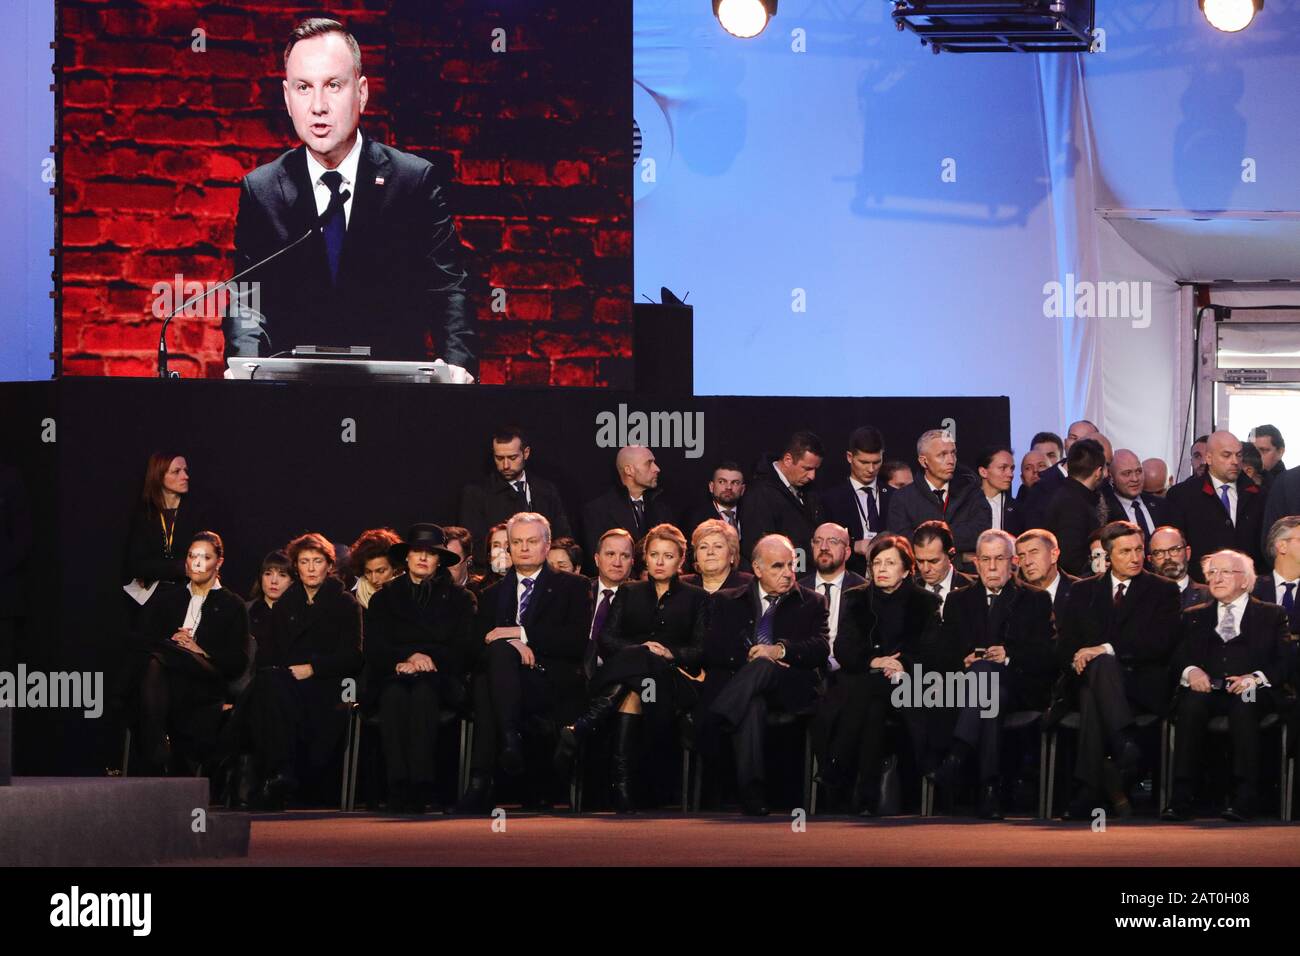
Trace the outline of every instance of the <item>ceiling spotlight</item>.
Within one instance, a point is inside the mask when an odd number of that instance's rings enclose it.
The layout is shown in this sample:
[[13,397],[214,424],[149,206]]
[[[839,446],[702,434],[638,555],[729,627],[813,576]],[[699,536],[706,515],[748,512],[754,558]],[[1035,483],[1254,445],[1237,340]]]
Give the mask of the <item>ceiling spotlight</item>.
[[1211,26],[1223,32],[1238,32],[1250,25],[1256,13],[1263,9],[1264,0],[1198,0],[1201,9]]
[[724,29],[732,35],[741,38],[751,38],[760,34],[766,27],[770,18],[776,14],[777,0],[712,0],[714,14]]

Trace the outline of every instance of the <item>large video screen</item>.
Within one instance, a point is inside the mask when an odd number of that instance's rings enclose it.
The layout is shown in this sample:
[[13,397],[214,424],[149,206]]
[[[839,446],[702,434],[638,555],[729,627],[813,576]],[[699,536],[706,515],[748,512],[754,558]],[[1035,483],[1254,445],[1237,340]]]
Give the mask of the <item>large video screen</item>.
[[630,0],[589,5],[491,0],[344,3],[326,16],[292,3],[271,13],[263,1],[232,0],[214,9],[149,0],[130,3],[63,3],[58,23],[60,338],[61,371],[70,375],[272,378],[333,374],[400,380],[623,387],[631,385],[632,147]]

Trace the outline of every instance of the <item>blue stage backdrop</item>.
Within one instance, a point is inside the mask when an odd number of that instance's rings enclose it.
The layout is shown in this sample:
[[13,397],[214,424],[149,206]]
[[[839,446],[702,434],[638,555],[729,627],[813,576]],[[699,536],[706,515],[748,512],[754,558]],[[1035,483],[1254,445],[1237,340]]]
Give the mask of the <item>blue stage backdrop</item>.
[[54,136],[54,95],[50,92],[54,17],[52,0],[18,0],[5,6],[7,34],[6,53],[0,60],[0,81],[7,92],[0,100],[0,180],[3,184],[4,211],[0,218],[0,303],[0,380],[31,380],[47,378],[52,374],[53,313],[50,251],[54,244],[52,187],[54,174],[51,147]]
[[[635,289],[656,298],[662,284],[695,306],[695,385],[697,394],[1005,394],[1011,398],[1013,444],[1021,453],[1035,429],[1059,427],[1079,412],[1078,368],[1099,388],[1117,392],[1095,336],[1079,338],[1044,313],[1044,284],[1062,278],[1051,188],[1087,168],[1078,142],[1052,156],[1048,132],[1062,124],[1045,55],[934,55],[912,35],[894,30],[888,2],[842,3],[784,0],[765,33],[747,42],[724,34],[705,0],[638,0],[634,12],[634,106],[641,137],[635,210]],[[1096,207],[1300,210],[1300,177],[1294,175],[1300,115],[1294,90],[1300,62],[1294,47],[1300,15],[1294,4],[1270,3],[1249,30],[1231,37],[1210,29],[1193,1],[1157,4],[1099,0],[1096,23],[1106,30],[1106,51],[1083,56],[1084,98],[1098,153]],[[1171,339],[1147,350],[1153,365],[1176,361]],[[1115,414],[1118,441],[1145,442]],[[1251,183],[1240,175],[1247,156],[1259,172]]]

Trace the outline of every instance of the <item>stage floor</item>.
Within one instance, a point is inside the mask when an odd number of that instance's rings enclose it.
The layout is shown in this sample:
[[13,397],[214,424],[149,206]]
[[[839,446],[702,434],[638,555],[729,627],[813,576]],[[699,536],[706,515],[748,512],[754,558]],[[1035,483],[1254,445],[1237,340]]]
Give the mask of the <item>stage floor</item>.
[[1300,826],[1265,821],[1247,826],[1209,819],[1185,824],[1165,824],[1149,819],[1112,822],[1103,833],[1085,825],[1022,819],[991,823],[955,818],[896,818],[861,822],[840,817],[813,817],[804,832],[793,832],[790,817],[774,815],[758,821],[733,815],[641,815],[628,819],[605,814],[581,815],[508,813],[504,832],[494,832],[490,819],[434,816],[418,818],[338,812],[297,812],[278,815],[254,815],[248,857],[203,863],[218,866],[601,866],[734,866],[759,865],[868,866],[1294,866],[1300,864]]

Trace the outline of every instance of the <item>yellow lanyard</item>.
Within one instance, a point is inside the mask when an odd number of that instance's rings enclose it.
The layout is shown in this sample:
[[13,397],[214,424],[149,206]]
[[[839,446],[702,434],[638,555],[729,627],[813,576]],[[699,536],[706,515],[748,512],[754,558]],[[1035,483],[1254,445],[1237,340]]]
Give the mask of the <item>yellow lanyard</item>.
[[170,527],[168,527],[164,514],[160,510],[160,524],[162,528],[165,551],[166,554],[171,555],[172,551],[176,521],[178,517],[179,507],[178,505]]

